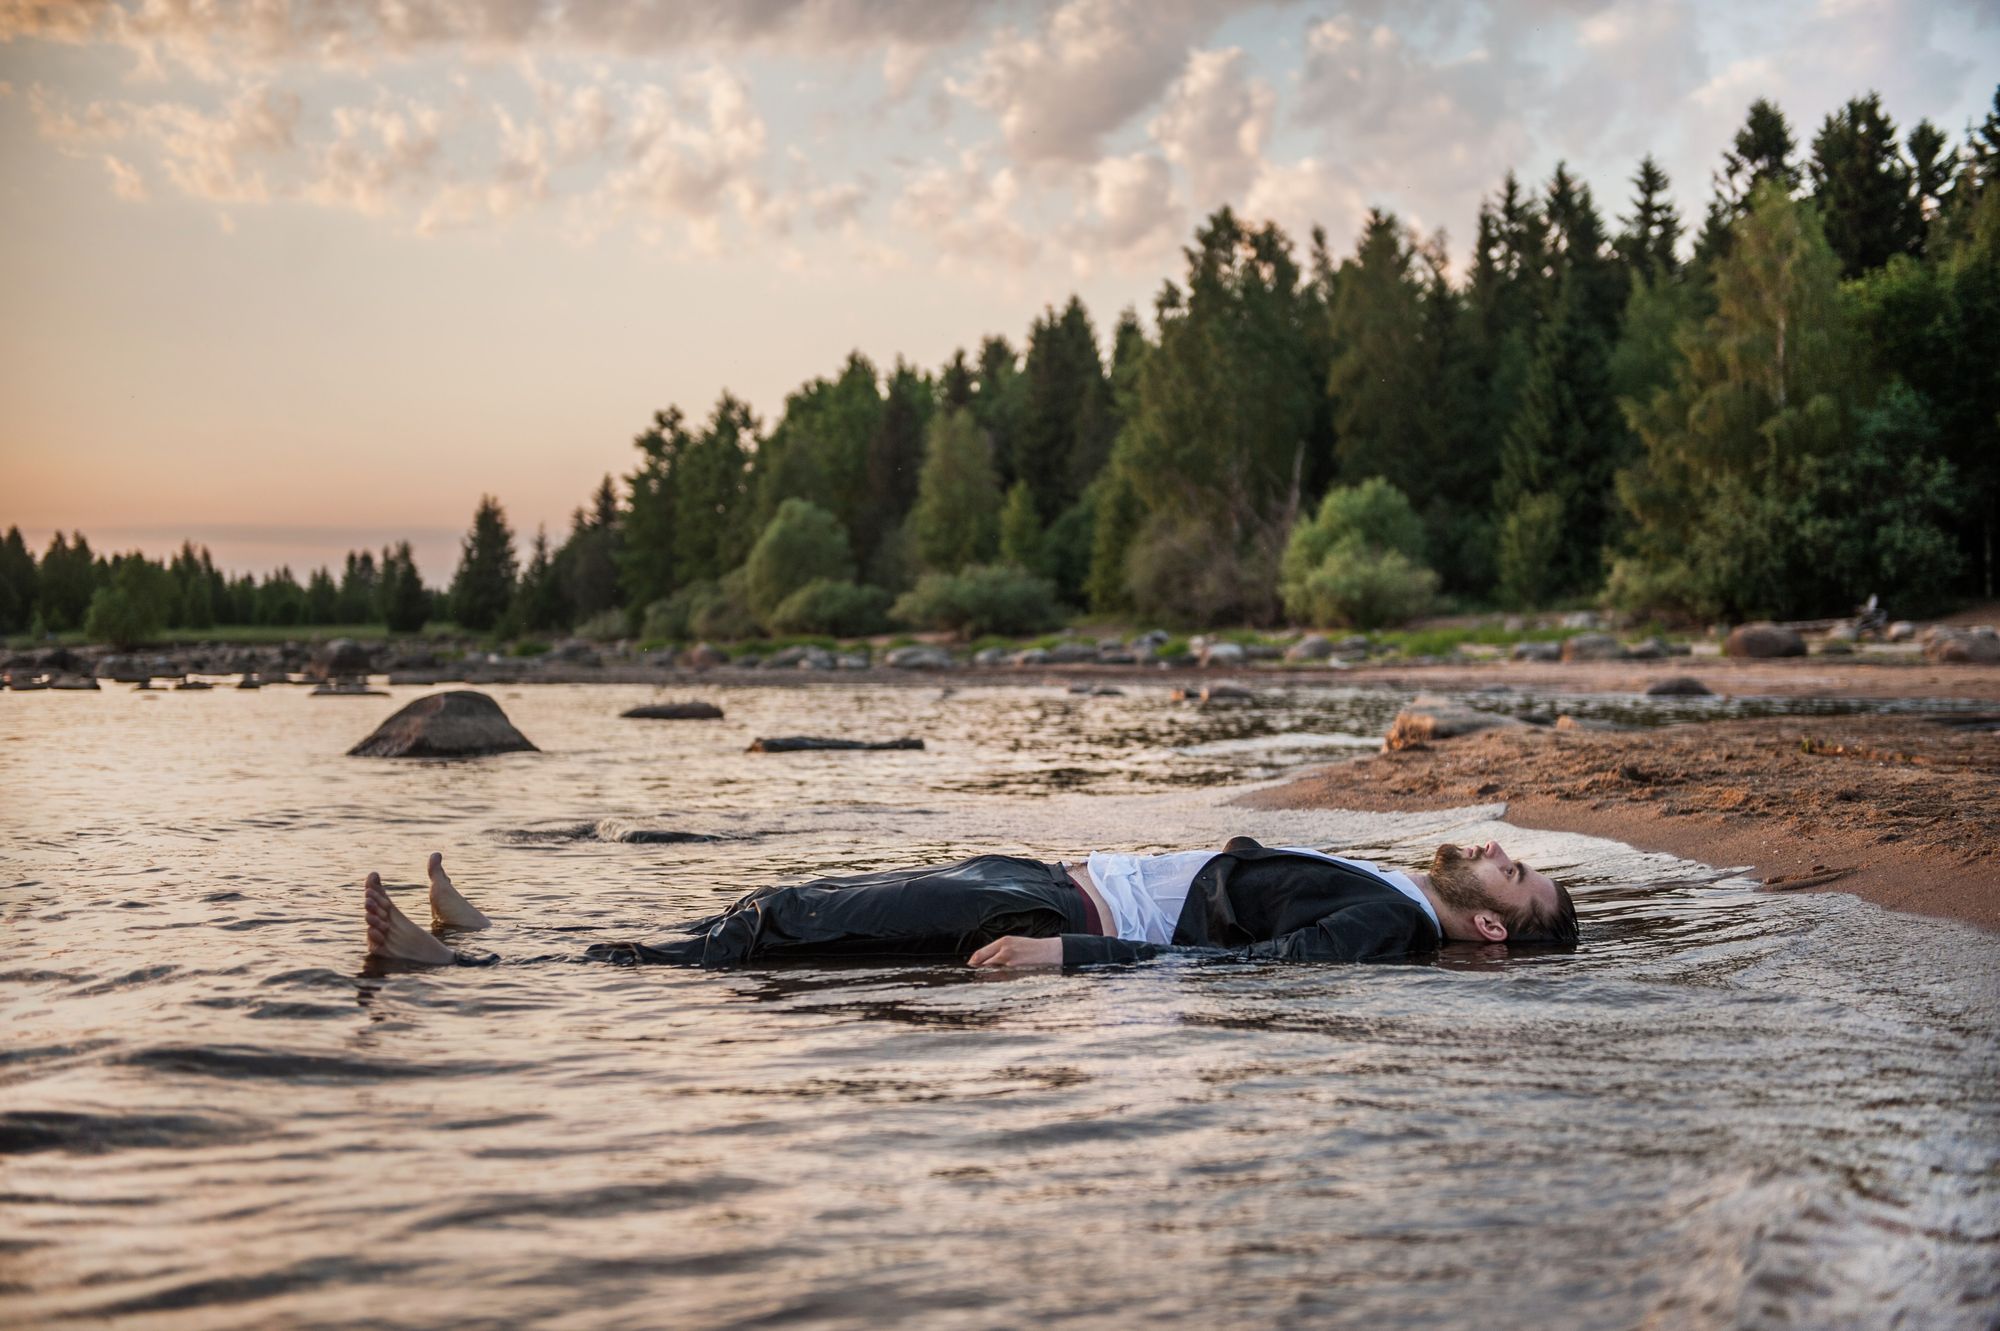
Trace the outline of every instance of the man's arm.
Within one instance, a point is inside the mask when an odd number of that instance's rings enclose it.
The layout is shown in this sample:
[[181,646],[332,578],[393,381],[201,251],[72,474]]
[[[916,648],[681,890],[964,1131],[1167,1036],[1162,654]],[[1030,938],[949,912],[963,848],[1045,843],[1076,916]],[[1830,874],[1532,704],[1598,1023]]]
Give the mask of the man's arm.
[[1334,912],[1307,927],[1241,948],[1199,947],[1150,944],[1083,934],[1062,934],[1060,960],[1065,968],[1144,961],[1169,954],[1221,960],[1356,963],[1394,960],[1436,950],[1440,940],[1427,915],[1415,904],[1397,899],[1359,903]]

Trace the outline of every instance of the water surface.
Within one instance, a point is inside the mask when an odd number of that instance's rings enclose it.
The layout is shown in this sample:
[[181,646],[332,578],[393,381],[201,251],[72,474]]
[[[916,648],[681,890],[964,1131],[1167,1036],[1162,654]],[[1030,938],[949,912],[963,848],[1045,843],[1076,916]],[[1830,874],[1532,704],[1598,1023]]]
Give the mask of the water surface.
[[[649,690],[554,686],[495,692],[541,752],[457,764],[348,760],[342,751],[407,699],[311,699],[302,691],[0,695],[0,913],[0,1323],[28,1326],[123,1318],[147,1326],[806,1326],[1317,1325],[1993,1326],[2000,1247],[2000,946],[1979,931],[1886,913],[1846,896],[1768,897],[1727,873],[1597,840],[1508,829],[1489,807],[1415,816],[1243,812],[1219,788],[1374,742],[1401,695],[1292,686],[1245,708],[1192,709],[1140,684],[1121,698],[1076,698],[1057,688],[875,688],[709,690],[730,714],[717,724],[620,721]],[[1183,848],[1240,833],[1397,859],[1489,834],[1576,885],[1588,944],[1575,955],[1508,958],[1460,948],[1430,966],[1363,968],[1157,964],[1083,975],[809,967],[718,975],[520,960],[655,931],[767,880],[1001,850],[1058,858],[1095,847]],[[364,974],[356,883],[368,868],[413,885],[433,847],[498,926],[477,941],[513,964],[417,973]],[[752,735],[925,736],[924,753],[745,755]]]

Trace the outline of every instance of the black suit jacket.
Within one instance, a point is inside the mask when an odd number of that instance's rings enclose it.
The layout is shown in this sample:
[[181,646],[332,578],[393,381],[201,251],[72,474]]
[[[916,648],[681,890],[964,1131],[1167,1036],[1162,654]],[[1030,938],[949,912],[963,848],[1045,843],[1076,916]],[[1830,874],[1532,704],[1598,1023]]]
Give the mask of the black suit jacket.
[[1064,966],[1139,961],[1172,951],[1254,960],[1357,962],[1393,961],[1436,951],[1443,939],[1427,913],[1407,896],[1364,871],[1311,856],[1265,848],[1249,838],[1237,837],[1204,865],[1192,882],[1169,946],[1082,934],[1062,934]]

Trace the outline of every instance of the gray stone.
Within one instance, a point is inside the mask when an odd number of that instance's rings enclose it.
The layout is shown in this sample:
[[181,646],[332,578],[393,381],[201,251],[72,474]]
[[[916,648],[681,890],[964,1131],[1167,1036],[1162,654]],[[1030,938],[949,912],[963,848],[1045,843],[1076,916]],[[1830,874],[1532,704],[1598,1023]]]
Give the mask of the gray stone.
[[816,646],[807,646],[795,667],[804,670],[830,670],[836,667],[836,656],[826,649]]
[[1321,634],[1308,634],[1292,645],[1285,651],[1285,660],[1296,663],[1315,662],[1330,658],[1336,652],[1333,643]]
[[893,649],[884,656],[884,664],[890,667],[900,669],[926,670],[949,669],[954,663],[950,653],[941,647],[924,644],[916,644]]
[[[1121,647],[1111,648],[1100,648],[1096,659],[1099,664],[1112,665],[1130,665],[1139,663],[1138,653]],[[1150,657],[1150,648],[1147,653]]]
[[643,705],[629,709],[621,714],[621,718],[632,719],[683,720],[723,719],[724,711],[718,706],[709,702],[697,700],[687,700]]
[[1242,646],[1228,641],[1204,642],[1199,652],[1200,663],[1207,668],[1230,668],[1243,666],[1248,658]]
[[834,664],[836,669],[845,670],[866,670],[870,664],[869,658],[863,654],[848,653],[836,656]]
[[1553,662],[1560,661],[1563,655],[1561,643],[1549,641],[1523,641],[1515,644],[1511,653],[1512,659],[1518,661],[1543,662]]
[[1713,696],[1713,692],[1701,681],[1691,676],[1673,676],[1654,681],[1644,690],[1647,696],[1664,697],[1687,696]]
[[1077,664],[1097,661],[1099,649],[1094,643],[1067,641],[1057,644],[1049,650],[1049,663],[1058,665]]
[[1631,660],[1657,660],[1664,659],[1670,655],[1668,646],[1663,639],[1653,636],[1636,643],[1627,645],[1625,649],[1625,658]]
[[572,638],[559,642],[542,658],[546,661],[582,666],[599,666],[603,662],[597,647],[587,640]]
[[1797,632],[1769,623],[1754,623],[1737,626],[1730,631],[1724,643],[1723,654],[1730,657],[1763,658],[1797,657],[1806,655],[1806,644]]
[[973,655],[972,662],[975,666],[986,668],[1002,666],[1007,664],[1012,654],[1009,648],[994,646],[982,649]]
[[1016,653],[1013,658],[1013,663],[1017,666],[1042,666],[1050,663],[1050,655],[1047,650],[1039,648],[1029,648]]
[[1564,615],[1560,622],[1560,626],[1567,629],[1581,629],[1592,630],[1601,627],[1601,621],[1596,613],[1589,611],[1576,611]]
[[1885,631],[1885,640],[1890,643],[1900,643],[1913,640],[1916,636],[1916,627],[1910,620],[1892,622]]
[[328,641],[314,654],[307,673],[314,678],[329,679],[369,675],[373,668],[373,655],[370,649],[353,639],[341,638]]
[[763,663],[765,668],[777,669],[796,668],[806,657],[808,648],[800,644],[782,649],[764,658]]
[[1471,709],[1451,699],[1429,695],[1419,695],[1398,713],[1384,739],[1383,748],[1391,751],[1426,747],[1432,741],[1455,738],[1492,729],[1520,727],[1527,724],[1513,717]]
[[1940,628],[1932,634],[1924,649],[1924,658],[1935,663],[2000,664],[2000,638],[1992,627],[1982,627],[1967,629]]
[[538,751],[511,723],[495,700],[474,690],[456,690],[422,697],[404,707],[348,752],[350,756],[383,757],[467,757],[519,751]]
[[1588,632],[1571,637],[1563,642],[1560,653],[1560,659],[1565,662],[1611,661],[1625,659],[1626,652],[1613,636],[1604,633]]
[[681,653],[680,664],[685,667],[698,670],[704,670],[727,664],[729,658],[720,649],[707,642],[698,642]]

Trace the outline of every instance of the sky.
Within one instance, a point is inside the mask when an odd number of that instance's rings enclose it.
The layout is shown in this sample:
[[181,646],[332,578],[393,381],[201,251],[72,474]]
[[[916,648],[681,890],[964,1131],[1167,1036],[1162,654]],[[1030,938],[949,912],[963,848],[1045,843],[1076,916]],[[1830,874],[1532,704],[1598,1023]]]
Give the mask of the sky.
[[772,423],[789,391],[860,350],[885,370],[899,358],[933,369],[993,332],[1019,342],[1039,311],[1080,293],[1106,342],[1120,308],[1147,310],[1202,216],[1222,204],[1280,223],[1302,246],[1316,223],[1344,255],[1373,206],[1463,250],[1479,205],[1510,168],[1537,182],[1565,160],[1615,218],[1642,153],[1660,158],[1685,218],[1698,224],[1721,153],[1755,97],[1776,99],[1802,142],[1846,98],[1874,90],[1904,130],[1928,116],[1956,140],[1990,104],[2000,72],[2000,8],[1983,1],[1385,0],[1314,4],[1187,0],[0,0],[0,527],[17,524],[39,551],[55,528],[84,530],[96,548],[166,552],[191,536],[235,572],[337,564],[346,549],[410,538],[428,581],[445,582],[479,496],[499,498],[523,545],[540,524],[557,540],[601,476],[634,468],[633,436],[669,404],[701,418],[728,388]]

